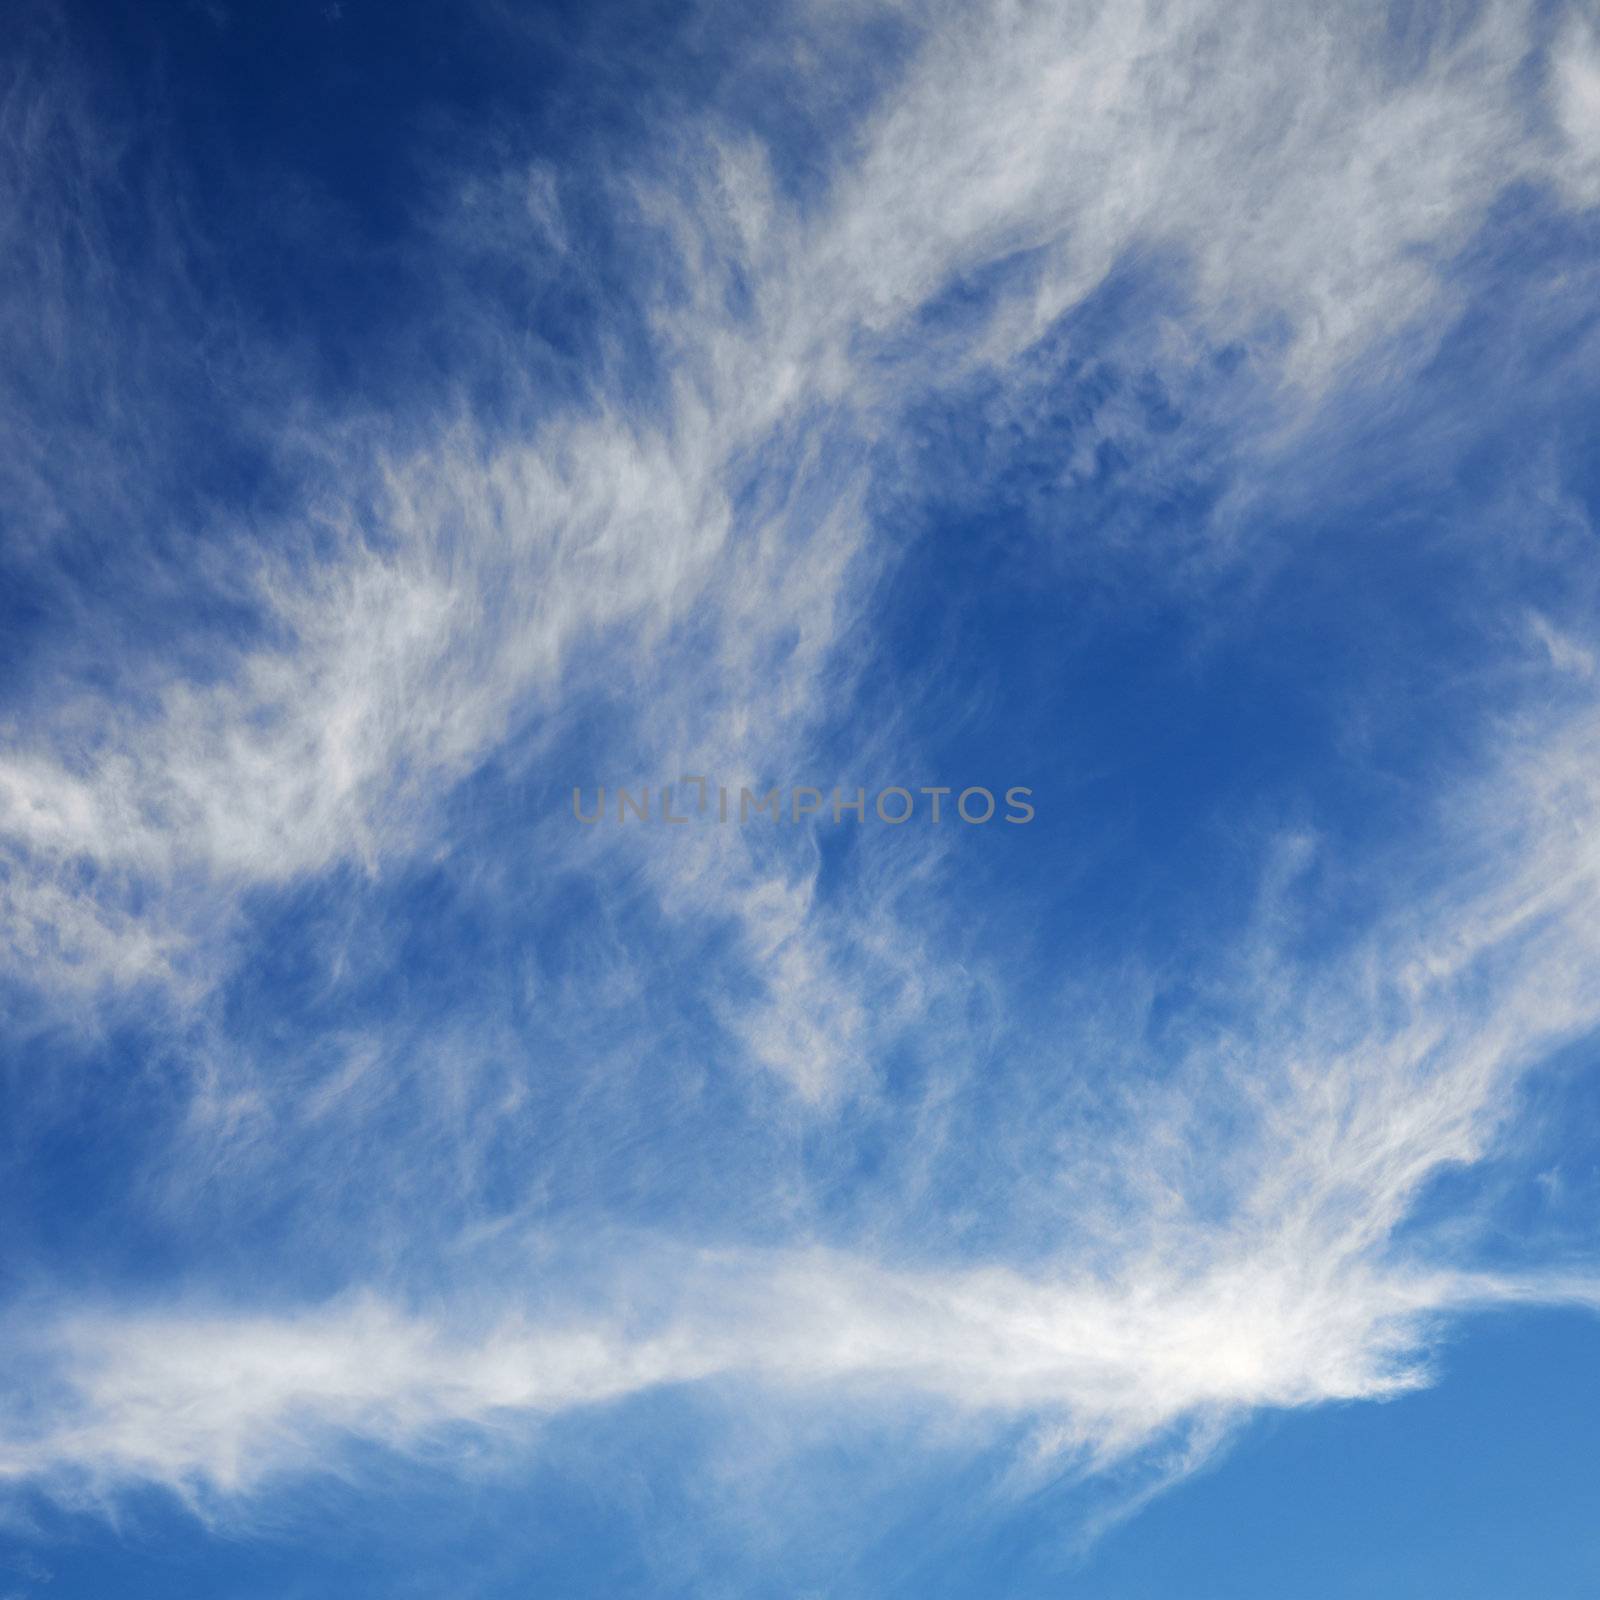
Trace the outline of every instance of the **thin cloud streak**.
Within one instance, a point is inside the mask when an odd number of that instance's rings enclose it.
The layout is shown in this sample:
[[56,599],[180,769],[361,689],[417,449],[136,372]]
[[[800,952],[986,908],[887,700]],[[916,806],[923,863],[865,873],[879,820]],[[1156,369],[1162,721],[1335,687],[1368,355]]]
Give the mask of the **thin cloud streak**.
[[[459,1232],[426,1271],[396,1245],[387,1275],[351,1240],[348,1293],[286,1308],[225,1287],[203,1301],[155,1289],[137,1305],[38,1290],[24,1382],[0,1410],[0,1474],[66,1493],[160,1483],[204,1510],[339,1460],[352,1440],[408,1452],[673,1385],[816,1389],[1031,1425],[1039,1470],[1097,1473],[1140,1459],[1199,1464],[1251,1410],[1390,1396],[1428,1381],[1430,1345],[1447,1317],[1495,1303],[1600,1303],[1582,1272],[1488,1271],[1429,1214],[1430,1184],[1491,1154],[1531,1072],[1600,1023],[1600,725],[1586,702],[1562,726],[1505,727],[1447,848],[1372,904],[1369,931],[1309,960],[1272,936],[1200,953],[1195,970],[1230,1022],[1112,1091],[1095,1131],[1005,1124],[1019,1082],[1078,1069],[1046,1021],[948,1023],[953,1001],[1010,1000],[1002,972],[957,945],[935,844],[829,884],[811,835],[708,830],[673,838],[529,826],[529,875],[639,896],[664,925],[729,933],[702,964],[660,965],[626,942],[570,976],[544,1015],[619,1018],[611,1055],[555,1060],[579,1103],[643,1037],[657,988],[688,985],[710,1022],[684,1053],[737,1058],[731,1118],[849,1134],[897,1041],[917,1032],[930,1059],[927,1118],[989,1066],[977,1044],[1025,1036],[1040,1059],[1003,1060],[993,1099],[995,1249],[950,1248],[908,1191],[941,1184],[943,1149],[859,1198],[860,1226],[829,1231],[796,1201],[793,1238],[725,1249],[693,1234],[601,1240],[586,1294],[542,1271],[539,1248],[583,1227],[536,1211],[537,1175],[491,1209],[478,1190],[491,1133],[527,1120],[511,1025],[450,1017],[403,1085],[392,1016],[324,1041],[333,1062],[261,1059],[228,1044],[220,993],[249,961],[247,901],[334,877],[358,897],[449,851],[450,800],[496,757],[543,776],[580,750],[612,780],[820,774],[821,722],[872,670],[874,601],[907,542],[877,520],[873,486],[918,406],[983,380],[1022,403],[1046,337],[1133,258],[1170,259],[1185,318],[1148,336],[1155,370],[1179,373],[1230,345],[1244,348],[1274,425],[1239,449],[1288,452],[1350,385],[1399,383],[1425,363],[1456,306],[1448,265],[1513,185],[1545,185],[1567,205],[1592,205],[1593,31],[1569,21],[1528,104],[1536,7],[1476,7],[1379,69],[1364,41],[1375,6],[1335,29],[1280,6],[1154,6],[937,8],[907,68],[839,142],[820,193],[795,199],[761,147],[717,123],[670,131],[616,186],[666,265],[638,264],[637,300],[664,377],[649,401],[609,372],[586,403],[481,416],[451,402],[398,422],[382,409],[309,416],[274,369],[290,513],[229,519],[198,586],[250,618],[204,665],[131,642],[92,679],[84,641],[61,646],[62,690],[33,686],[13,705],[0,770],[0,905],[15,936],[8,972],[63,1017],[153,1009],[189,1055],[188,1118],[157,1164],[174,1208],[235,1183],[299,1197],[368,1186],[383,1242]],[[457,175],[490,216],[461,249],[566,248],[556,188],[518,171]],[[390,1169],[437,1172],[439,1128],[459,1126],[460,1187],[424,1218],[391,1201]],[[789,1200],[763,1146],[728,1182],[767,1221]],[[131,447],[96,480],[134,506],[160,505]],[[828,759],[890,759],[906,742],[899,728],[833,738]],[[1594,643],[1534,625],[1547,655],[1582,686]],[[41,469],[29,490],[42,527],[83,515]],[[1255,554],[1235,539],[1248,485],[1207,526],[1225,561]],[[56,203],[58,231],[107,202],[90,178]],[[12,132],[3,178],[16,191],[30,138]],[[74,316],[89,290],[42,261]],[[131,562],[158,593],[155,541]],[[340,1159],[301,1171],[325,1135]]]
[[[497,1312],[475,1291],[476,1330],[366,1294],[299,1312],[230,1315],[159,1311],[71,1316],[42,1342],[59,1406],[41,1419],[13,1413],[0,1463],[8,1474],[110,1489],[131,1479],[161,1482],[204,1506],[288,1472],[315,1471],[344,1438],[412,1450],[455,1424],[489,1429],[654,1388],[750,1376],[767,1385],[840,1387],[858,1395],[908,1395],[982,1417],[1032,1417],[1040,1427],[1038,1462],[1099,1473],[1188,1431],[1191,1447],[1252,1410],[1391,1396],[1429,1381],[1428,1346],[1448,1315],[1505,1303],[1600,1306],[1600,1277],[1550,1271],[1493,1272],[1457,1267],[1428,1235],[1402,1236],[1426,1184],[1446,1168],[1482,1158],[1527,1072],[1600,1019],[1600,786],[1584,756],[1597,732],[1593,715],[1520,752],[1518,773],[1482,797],[1482,811],[1519,820],[1512,853],[1503,834],[1476,841],[1497,875],[1442,896],[1422,929],[1413,910],[1354,949],[1333,976],[1257,964],[1258,1029],[1185,1062],[1171,1090],[1135,1099],[1106,1162],[1125,1176],[1116,1210],[1063,1215],[1062,1233],[1085,1238],[1041,1275],[999,1265],[913,1269],[819,1248],[704,1253],[660,1242],[619,1255],[609,1294],[633,1314],[534,1317],[540,1269],[502,1256]],[[1198,1189],[1186,1165],[1220,1106],[1237,1108],[1248,1132],[1217,1148]],[[528,1277],[528,1301],[504,1287],[507,1275]]]
[[[719,667],[782,685],[783,703],[737,702],[708,724],[703,678],[653,702],[640,736],[664,720],[704,753],[761,761],[740,732],[804,722],[818,671],[860,608],[861,584],[893,549],[868,554],[865,524],[847,488],[872,444],[916,396],[974,363],[1001,368],[1100,282],[1127,251],[1172,240],[1192,258],[1201,324],[1217,346],[1275,321],[1290,330],[1278,357],[1286,381],[1315,387],[1420,316],[1439,291],[1436,268],[1502,189],[1558,157],[1519,129],[1512,74],[1529,46],[1528,8],[1501,4],[1397,83],[1381,83],[1348,35],[1319,34],[1311,51],[1278,9],[1248,10],[1220,37],[1194,7],[1060,13],[1015,7],[947,17],[902,85],[880,105],[818,217],[788,215],[758,150],[701,138],[673,150],[690,188],[640,185],[640,210],[668,234],[693,293],[652,313],[656,338],[674,365],[665,415],[652,421],[615,408],[550,420],[530,439],[497,440],[457,417],[420,444],[387,438],[380,422],[296,421],[295,439],[327,438],[301,514],[333,558],[317,558],[291,529],[285,559],[259,558],[247,590],[269,643],[237,652],[208,684],[137,659],[119,663],[119,693],[153,708],[137,721],[90,695],[49,709],[74,734],[71,758],[35,727],[0,768],[0,829],[11,843],[14,909],[46,985],[71,990],[132,976],[162,978],[195,919],[212,929],[241,887],[415,851],[431,805],[507,733],[514,707],[560,716],[552,694],[575,643],[626,621],[641,642],[610,661],[619,681],[644,681],[650,649],[693,612],[716,618]],[[905,325],[960,279],[1024,252],[1039,257],[1031,277],[998,301],[976,341],[939,347],[935,368],[884,357]],[[729,544],[742,462],[791,478],[765,533],[745,526]],[[106,886],[61,915],[62,884],[84,860],[106,869]],[[117,902],[159,886],[150,928],[132,928]],[[726,286],[749,283],[752,312],[729,313]],[[798,442],[821,420],[826,455]],[[1380,156],[1398,146],[1423,153],[1401,164]]]

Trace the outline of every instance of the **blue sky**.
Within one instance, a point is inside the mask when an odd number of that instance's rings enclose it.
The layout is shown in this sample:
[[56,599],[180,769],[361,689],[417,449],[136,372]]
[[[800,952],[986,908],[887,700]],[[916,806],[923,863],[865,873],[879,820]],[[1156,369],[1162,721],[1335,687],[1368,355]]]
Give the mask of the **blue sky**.
[[[0,1596],[1083,1596],[1091,1600],[1595,1594],[1600,1160],[1600,469],[1600,27],[1582,5],[1297,3],[596,5],[24,5],[0,52],[0,866],[0,1198]],[[778,791],[784,817],[738,819],[740,790]],[[651,792],[650,819],[617,820],[617,789]],[[964,790],[997,797],[988,823],[954,814]],[[874,814],[885,790],[909,791],[905,824]]]

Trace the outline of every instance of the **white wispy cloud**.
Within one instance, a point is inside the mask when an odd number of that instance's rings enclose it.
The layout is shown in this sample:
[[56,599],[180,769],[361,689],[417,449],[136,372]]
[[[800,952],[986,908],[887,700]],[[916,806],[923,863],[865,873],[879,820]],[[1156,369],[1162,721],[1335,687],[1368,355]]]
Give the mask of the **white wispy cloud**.
[[[856,496],[866,451],[911,399],[977,363],[1001,368],[1133,250],[1172,247],[1189,260],[1201,331],[1216,344],[1282,327],[1281,372],[1315,386],[1418,318],[1441,290],[1437,268],[1507,184],[1537,174],[1557,157],[1522,127],[1513,77],[1532,40],[1527,8],[1503,4],[1399,66],[1370,58],[1360,28],[1303,30],[1274,8],[1244,8],[1218,29],[1204,7],[940,11],[905,79],[883,95],[813,211],[784,206],[759,149],[691,128],[669,146],[672,162],[633,188],[690,289],[657,302],[651,324],[673,375],[658,417],[607,404],[547,421],[528,438],[496,438],[461,417],[440,419],[435,438],[392,439],[380,420],[292,419],[293,448],[307,482],[277,559],[233,538],[261,640],[228,653],[201,680],[160,653],[116,662],[116,690],[35,705],[0,773],[0,824],[13,849],[13,895],[29,923],[50,923],[63,879],[83,860],[107,869],[106,902],[84,892],[60,927],[51,983],[164,971],[149,953],[184,941],[182,893],[157,894],[150,929],[125,927],[114,897],[132,879],[174,890],[188,873],[223,903],[242,886],[414,849],[431,799],[480,760],[518,712],[545,708],[576,641],[625,622],[637,642],[608,639],[617,682],[647,682],[649,649],[690,612],[715,618],[718,723],[683,728],[701,750],[805,718],[817,670],[857,612],[867,536]],[[1029,252],[1035,262],[974,337],[915,355],[895,335],[953,282]],[[42,199],[41,234],[99,223],[108,197],[93,173]],[[695,722],[708,674],[650,690],[648,724]],[[733,516],[731,497],[756,464],[780,486],[757,525]],[[72,318],[90,309],[90,288],[48,261],[38,269]],[[126,498],[132,464],[115,461],[104,489]],[[27,112],[14,152],[26,172],[36,116]],[[527,236],[548,237],[548,184]],[[728,310],[733,280],[749,284],[751,310]],[[477,223],[498,235],[527,209]],[[1560,84],[1582,66],[1569,47]]]
[[799,1247],[709,1252],[661,1240],[620,1245],[580,1294],[503,1240],[493,1281],[452,1297],[456,1311],[405,1310],[371,1293],[308,1309],[272,1312],[104,1311],[40,1325],[25,1372],[45,1407],[11,1401],[2,1461],[7,1472],[108,1489],[128,1479],[158,1480],[204,1504],[327,1460],[341,1437],[415,1450],[457,1424],[492,1429],[661,1386],[730,1378],[915,1398],[982,1417],[1035,1419],[1040,1470],[1102,1471],[1184,1431],[1209,1449],[1249,1410],[1393,1395],[1427,1380],[1430,1343],[1445,1315],[1486,1305],[1533,1302],[1600,1305],[1600,1279],[1530,1266],[1523,1274],[1472,1269],[1415,1214],[1430,1179],[1485,1155],[1527,1072],[1600,1021],[1600,790],[1587,757],[1597,730],[1593,715],[1518,747],[1509,771],[1465,807],[1477,831],[1456,839],[1448,881],[1423,900],[1410,900],[1333,963],[1308,971],[1286,955],[1252,958],[1238,1031],[1195,1046],[1164,1085],[1129,1093],[1117,1131],[1066,1153],[1077,1169],[1052,1198],[1060,1243],[1044,1265],[897,1265],[861,1252]]
[[1565,19],[1552,62],[1554,108],[1564,145],[1556,171],[1577,204],[1588,206],[1600,205],[1600,32],[1593,19],[1576,12]]
[[[514,423],[445,401],[395,416],[292,403],[279,367],[277,467],[295,486],[289,513],[223,515],[195,575],[196,596],[247,617],[238,641],[129,641],[92,676],[94,610],[9,706],[0,800],[12,973],[70,1012],[86,990],[155,985],[211,1024],[171,1185],[217,1184],[235,1159],[256,1179],[295,1163],[261,1132],[329,1125],[346,1144],[398,1093],[395,1042],[354,1028],[330,1068],[231,1059],[207,998],[236,963],[244,897],[348,868],[365,884],[449,847],[440,822],[453,788],[508,746],[534,768],[579,744],[578,673],[621,723],[587,748],[610,780],[813,778],[822,712],[866,670],[875,585],[905,546],[872,516],[872,473],[913,405],[983,377],[1021,395],[1041,338],[1131,258],[1168,260],[1184,316],[1149,336],[1152,362],[1178,373],[1200,352],[1242,343],[1274,403],[1270,441],[1302,435],[1347,382],[1398,382],[1429,353],[1452,306],[1447,264],[1511,184],[1552,183],[1568,204],[1592,204],[1593,32],[1571,20],[1528,107],[1536,9],[1495,3],[1378,54],[1375,6],[1332,26],[1311,8],[1003,5],[930,9],[903,75],[879,87],[808,197],[789,196],[761,146],[716,123],[669,129],[614,191],[663,263],[638,266],[640,315],[666,376],[649,397],[607,371],[584,402],[513,406]],[[434,1311],[401,1273],[326,1304],[283,1310],[52,1306],[32,1329],[31,1403],[13,1394],[0,1429],[0,1471],[59,1483],[157,1481],[204,1500],[314,1467],[348,1437],[407,1449],[461,1424],[485,1430],[666,1385],[741,1379],[887,1395],[1037,1423],[1041,1461],[1094,1471],[1187,1436],[1191,1462],[1249,1409],[1393,1394],[1422,1380],[1436,1319],[1466,1306],[1528,1296],[1594,1303],[1589,1280],[1477,1273],[1427,1229],[1429,1181],[1488,1152],[1529,1070],[1600,1020],[1600,812],[1588,712],[1555,729],[1504,729],[1500,763],[1437,858],[1405,876],[1364,937],[1313,964],[1264,939],[1198,963],[1231,1026],[1151,1064],[1091,1128],[993,1125],[992,1207],[1035,1246],[983,1261],[920,1239],[915,1206],[891,1185],[847,1248],[792,1242],[714,1253],[692,1238],[617,1245],[597,1298],[552,1315],[514,1205],[461,1228],[473,1313]],[[779,1114],[805,1120],[860,1106],[885,1045],[996,975],[971,969],[942,937],[936,856],[910,854],[828,896],[812,840],[715,829],[671,841],[531,828],[536,867],[644,889],[662,919],[729,925],[733,953],[706,1006],[744,1061],[787,1091]],[[411,1160],[459,1109],[463,1149],[524,1109],[521,1089],[483,1070],[489,1026],[460,1023],[427,1058],[439,1070],[423,1111],[383,1123],[398,1148],[347,1158],[358,1179]],[[103,217],[109,178],[85,121],[68,125],[74,180],[31,188],[45,96],[23,84],[7,98],[5,182],[48,236]],[[520,169],[458,175],[468,250],[567,249],[558,184]],[[114,317],[84,322],[94,285],[41,254],[29,281],[56,296],[63,340],[97,340],[105,387],[132,404]],[[147,597],[167,598],[144,451],[124,441],[95,479],[147,531],[127,566]],[[584,973],[552,1009],[641,1011],[650,976],[627,948]],[[38,528],[69,541],[90,513],[33,455],[27,500]],[[930,1126],[984,1063],[958,1060],[971,1035],[952,1028],[922,1114]],[[1591,643],[1533,624],[1553,661],[1592,665]],[[981,279],[982,313],[941,321],[942,296]],[[1035,1029],[1041,1071],[1071,1073],[1065,1045]],[[637,1271],[651,1279],[649,1326],[629,1314]],[[739,1171],[761,1205],[784,1176]],[[1014,1077],[996,1085],[993,1117],[1017,1105]],[[882,756],[893,735],[829,755]],[[938,1185],[942,1146],[916,1181]]]

